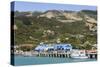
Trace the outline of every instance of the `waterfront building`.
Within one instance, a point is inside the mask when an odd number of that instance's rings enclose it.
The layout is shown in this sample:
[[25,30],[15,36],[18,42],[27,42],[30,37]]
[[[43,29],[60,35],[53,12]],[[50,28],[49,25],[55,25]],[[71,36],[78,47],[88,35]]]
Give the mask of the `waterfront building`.
[[72,49],[72,48],[71,44],[50,44],[52,45],[46,44],[42,44],[38,45],[35,49],[37,51],[60,51],[58,50],[65,51],[71,51]]
[[54,47],[55,50],[59,50],[70,51],[72,50],[72,48],[71,44],[55,44]]
[[87,58],[92,58],[95,59],[93,58],[97,59],[97,50],[86,50],[86,55],[89,57]]

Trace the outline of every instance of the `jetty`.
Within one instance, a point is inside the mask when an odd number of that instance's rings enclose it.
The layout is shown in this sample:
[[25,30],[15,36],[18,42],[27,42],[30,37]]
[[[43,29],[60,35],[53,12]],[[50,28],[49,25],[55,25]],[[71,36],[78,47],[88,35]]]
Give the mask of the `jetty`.
[[71,55],[70,57],[71,53],[69,52],[65,52],[61,53],[55,52],[39,52],[37,56],[42,57],[53,57],[66,58],[71,58]]

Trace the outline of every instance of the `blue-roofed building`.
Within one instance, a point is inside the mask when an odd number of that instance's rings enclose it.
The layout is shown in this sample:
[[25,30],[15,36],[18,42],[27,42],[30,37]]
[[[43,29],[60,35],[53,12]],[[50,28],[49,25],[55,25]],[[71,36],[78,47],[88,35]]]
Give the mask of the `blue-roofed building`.
[[70,51],[72,50],[72,48],[71,44],[56,44],[55,46],[54,44],[54,49],[57,50],[59,50]]
[[44,51],[48,50],[47,47],[48,49],[48,45],[46,44],[42,44],[38,45],[35,49],[35,51]]
[[43,51],[56,51],[60,50],[65,51],[71,51],[72,49],[72,48],[71,44],[54,44],[50,45],[46,44],[42,44],[38,45],[35,49],[35,50],[40,52]]

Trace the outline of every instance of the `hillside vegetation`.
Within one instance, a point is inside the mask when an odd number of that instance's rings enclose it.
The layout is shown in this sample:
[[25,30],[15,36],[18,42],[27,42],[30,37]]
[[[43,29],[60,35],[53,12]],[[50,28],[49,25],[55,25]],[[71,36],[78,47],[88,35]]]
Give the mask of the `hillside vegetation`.
[[[35,46],[42,42],[45,43],[59,43],[57,42],[62,43],[68,43],[72,44],[73,48],[87,49],[91,49],[95,43],[96,45],[97,43],[97,22],[95,23],[93,23],[94,21],[87,22],[87,19],[91,20],[92,19],[96,21],[97,21],[97,11],[86,10],[78,11],[80,12],[71,11],[67,11],[51,10],[47,10],[49,11],[41,12],[37,11],[33,12],[23,12],[15,11],[14,14],[15,12],[14,19],[14,29],[15,37],[14,35],[15,40],[14,41],[15,45],[28,44],[33,44],[33,46]],[[85,17],[87,16],[88,18]],[[16,26],[16,30],[15,28]]]

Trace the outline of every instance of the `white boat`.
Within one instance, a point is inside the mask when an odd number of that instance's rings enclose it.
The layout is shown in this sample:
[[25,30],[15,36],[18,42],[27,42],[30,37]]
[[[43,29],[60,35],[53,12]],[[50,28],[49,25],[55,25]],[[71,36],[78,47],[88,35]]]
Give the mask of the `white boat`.
[[81,59],[85,59],[89,57],[85,56],[71,56],[71,58]]
[[85,50],[74,50],[76,49],[72,50],[71,54],[71,58],[76,58],[79,59],[77,58],[81,59],[85,59],[89,57],[87,55],[86,57],[86,53]]

